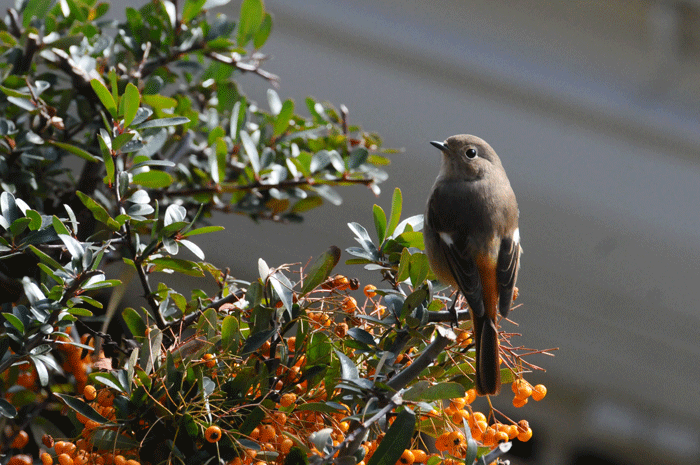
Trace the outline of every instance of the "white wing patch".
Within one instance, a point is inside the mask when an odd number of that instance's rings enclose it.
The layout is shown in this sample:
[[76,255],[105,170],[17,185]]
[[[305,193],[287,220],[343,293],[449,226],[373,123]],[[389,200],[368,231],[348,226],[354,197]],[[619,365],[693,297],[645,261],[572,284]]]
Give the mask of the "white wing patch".
[[444,232],[440,232],[439,235],[440,237],[446,245],[451,246],[455,243],[449,233]]

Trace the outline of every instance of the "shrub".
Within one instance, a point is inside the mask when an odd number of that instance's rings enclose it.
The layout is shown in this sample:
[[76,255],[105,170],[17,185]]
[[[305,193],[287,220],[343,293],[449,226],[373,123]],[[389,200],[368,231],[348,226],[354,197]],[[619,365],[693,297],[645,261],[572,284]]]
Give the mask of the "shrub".
[[[105,19],[108,5],[91,0],[29,1],[18,11],[11,9],[0,29],[0,184],[0,267],[2,314],[0,365],[3,464],[31,463],[33,455],[44,463],[118,465],[227,462],[437,463],[425,453],[424,437],[433,436],[442,455],[469,461],[514,438],[527,440],[533,433],[526,421],[514,422],[490,406],[486,415],[474,409],[473,371],[469,321],[454,329],[445,325],[451,315],[442,309],[447,298],[434,292],[422,242],[421,215],[401,220],[401,192],[395,189],[390,214],[374,206],[376,240],[357,222],[348,224],[360,246],[348,248],[349,262],[378,271],[384,285],[368,284],[361,293],[357,280],[332,274],[342,252],[334,246],[306,266],[258,263],[259,277],[248,283],[208,262],[196,242],[201,234],[218,234],[223,228],[210,222],[213,211],[243,214],[255,220],[301,221],[304,213],[327,202],[337,205],[342,201],[335,188],[361,183],[378,194],[387,157],[379,137],[349,123],[347,109],[306,99],[307,118],[296,113],[295,103],[268,91],[268,111],[248,100],[235,83],[240,73],[254,73],[273,83],[278,79],[261,68],[266,57],[259,51],[271,32],[272,20],[260,0],[243,0],[238,22],[206,11],[222,1],[187,0],[180,9],[166,1],[152,1],[139,10],[128,8],[124,24]],[[502,331],[503,382],[513,381],[515,406],[545,397],[545,386],[531,387],[522,375],[535,367],[520,356],[533,351],[509,343],[513,335]],[[106,271],[117,261],[127,265],[143,289],[143,308],[123,308],[123,282],[106,278]],[[158,280],[163,272],[208,278],[218,286],[214,295],[195,288],[185,297]],[[178,256],[182,246],[199,258],[195,261]]]

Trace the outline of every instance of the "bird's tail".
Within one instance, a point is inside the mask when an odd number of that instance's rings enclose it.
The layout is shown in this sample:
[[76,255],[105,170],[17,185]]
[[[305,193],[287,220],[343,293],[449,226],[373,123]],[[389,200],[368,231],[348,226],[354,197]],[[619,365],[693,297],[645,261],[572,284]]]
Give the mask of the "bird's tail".
[[501,385],[500,376],[498,342],[498,333],[494,321],[487,317],[476,319],[474,328],[475,332],[476,364],[476,390],[479,395],[494,395],[499,393]]

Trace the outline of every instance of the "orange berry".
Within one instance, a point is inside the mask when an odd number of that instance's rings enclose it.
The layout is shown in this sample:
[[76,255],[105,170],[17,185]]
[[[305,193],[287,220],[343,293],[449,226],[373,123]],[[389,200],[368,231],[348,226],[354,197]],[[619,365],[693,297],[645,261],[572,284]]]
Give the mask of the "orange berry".
[[205,362],[206,367],[210,368],[214,368],[216,365],[216,356],[212,354],[206,353],[208,354],[204,354],[203,359]]
[[66,453],[61,453],[63,454],[58,455],[58,460],[60,465],[74,465],[74,462],[72,457]]
[[295,352],[296,346],[296,337],[292,336],[292,337],[287,338],[287,344],[290,352]]
[[449,449],[449,432],[445,432],[440,435],[436,440],[435,445],[436,449],[440,452],[443,452]]
[[116,455],[115,457],[114,455],[114,465],[126,465],[127,460],[126,459],[124,456],[120,455]]
[[292,405],[296,402],[297,397],[296,394],[292,393],[287,393],[283,395],[282,395],[280,399],[280,405],[283,407],[288,407]]
[[210,425],[205,431],[205,438],[208,442],[212,443],[216,443],[221,439],[222,435],[221,429],[215,425]]
[[497,443],[506,442],[509,440],[509,436],[507,432],[501,431],[500,431],[496,433],[495,438],[495,442]]
[[448,437],[449,449],[447,449],[451,451],[455,451],[462,445],[467,444],[464,435],[459,431],[453,431],[449,433]]
[[107,389],[102,389],[97,395],[97,401],[99,405],[104,406],[111,406],[113,402],[114,398],[114,395]]
[[7,465],[31,465],[33,464],[33,460],[31,456],[24,454],[18,454],[11,457]]
[[128,460],[127,459],[126,465],[141,465],[139,461],[132,459]]
[[364,293],[366,297],[371,298],[375,296],[376,296],[376,286],[372,285],[373,284],[369,284],[364,287]]
[[54,446],[54,441],[53,437],[47,434],[44,434],[42,437],[42,442],[46,447],[51,448]]
[[471,404],[475,401],[476,397],[477,397],[475,387],[471,389],[467,390],[465,399],[467,404]]
[[455,410],[459,410],[463,408],[464,407],[466,403],[466,399],[464,398],[455,398],[450,400],[450,406],[452,406]]
[[350,426],[348,421],[343,421],[339,423],[339,428],[341,432],[346,433],[349,429]]
[[260,437],[260,429],[261,428],[257,427],[253,429],[250,434],[250,438],[254,440],[258,440]]
[[11,445],[12,448],[17,449],[22,449],[28,444],[29,440],[29,436],[27,432],[23,430],[20,430],[15,437]]
[[509,440],[515,439],[519,433],[517,425],[509,425],[507,431]]
[[488,425],[486,421],[477,421],[476,423],[475,421],[475,425],[471,430],[472,436],[477,440],[481,440],[484,434],[488,427]]
[[50,454],[46,452],[42,452],[40,455],[40,459],[41,459],[43,465],[53,465],[53,459]]
[[547,388],[542,384],[539,384],[533,387],[532,397],[535,401],[539,401],[541,400],[546,396],[547,392]]
[[350,313],[354,313],[357,309],[357,303],[356,299],[350,296],[346,296],[343,300],[341,304],[341,307],[345,312]]
[[348,330],[348,326],[347,323],[341,322],[343,323],[339,323],[335,326],[334,331],[337,336],[341,338],[344,338],[347,334]]
[[287,415],[283,412],[273,412],[272,415],[273,418],[275,423],[280,426],[285,425],[287,421]]
[[414,462],[421,463],[426,463],[428,458],[427,453],[424,451],[420,449],[411,449],[411,451],[414,457]]
[[411,465],[415,462],[415,458],[411,450],[405,449],[400,458],[397,462],[397,465]]
[[285,438],[281,443],[280,446],[280,450],[284,455],[288,454],[291,449],[294,445],[294,441],[289,438]]
[[263,425],[263,426],[260,431],[260,441],[265,442],[270,442],[274,440],[276,436],[276,432],[273,426],[268,424],[267,425]]
[[92,385],[86,385],[83,391],[84,398],[88,401],[92,401],[96,399],[97,395],[97,393],[96,388]]
[[59,455],[65,452],[65,450],[67,443],[64,441],[58,441],[54,443],[54,448],[56,455]]
[[515,387],[516,391],[516,397],[526,398],[532,395],[532,387],[527,381],[523,380],[516,380],[517,386]]
[[483,434],[481,442],[482,442],[484,446],[490,446],[494,444],[495,440],[496,431],[493,427],[489,426]]
[[533,434],[532,429],[528,427],[525,431],[519,433],[517,437],[519,441],[524,442],[526,442],[530,440]]
[[519,408],[523,407],[524,405],[528,403],[528,399],[527,397],[523,398],[519,397],[514,397],[513,401],[512,403],[514,407]]
[[336,275],[333,279],[333,287],[340,291],[349,289],[351,284],[349,279],[345,276],[341,275]]

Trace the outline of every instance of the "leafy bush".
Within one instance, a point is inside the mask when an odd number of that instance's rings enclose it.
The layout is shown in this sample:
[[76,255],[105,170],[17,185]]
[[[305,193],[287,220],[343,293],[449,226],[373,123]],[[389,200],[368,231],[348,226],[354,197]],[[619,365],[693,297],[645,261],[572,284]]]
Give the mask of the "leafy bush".
[[[527,440],[533,434],[525,420],[516,423],[490,406],[486,415],[474,409],[473,368],[469,321],[456,328],[447,327],[446,297],[435,293],[422,242],[422,216],[401,219],[401,193],[396,189],[389,214],[374,206],[376,242],[359,223],[348,224],[360,246],[348,248],[351,262],[379,272],[385,288],[366,285],[361,297],[357,281],[331,273],[342,252],[334,246],[308,266],[271,266],[259,260],[259,278],[247,283],[206,261],[196,242],[200,234],[215,234],[224,229],[207,221],[215,211],[243,214],[256,220],[301,221],[303,213],[328,202],[337,206],[342,200],[334,188],[361,183],[378,194],[387,160],[380,138],[348,123],[348,110],[306,99],[307,118],[295,113],[295,103],[268,91],[268,112],[243,96],[234,79],[241,73],[254,73],[273,83],[278,79],[261,68],[266,57],[259,51],[272,31],[272,20],[260,0],[243,0],[238,22],[206,11],[222,1],[187,0],[179,11],[173,3],[154,0],[139,10],[128,8],[124,24],[105,19],[107,4],[91,0],[28,1],[9,12],[0,30],[0,113],[0,275],[3,331],[0,337],[0,407],[2,464],[20,465],[39,458],[44,465],[199,463],[303,462],[370,463],[467,461],[490,452],[489,460],[502,453],[511,439]],[[531,387],[522,374],[536,368],[521,357],[534,351],[509,343],[514,334],[502,333],[503,382],[513,382],[515,407],[545,396],[544,386]],[[123,308],[123,282],[105,276],[115,262],[124,262],[137,277],[144,294],[144,308]],[[188,298],[158,281],[163,272],[210,278],[219,290],[214,296],[195,288]],[[200,261],[177,257],[181,247],[189,249]],[[462,300],[460,316],[469,319]]]

